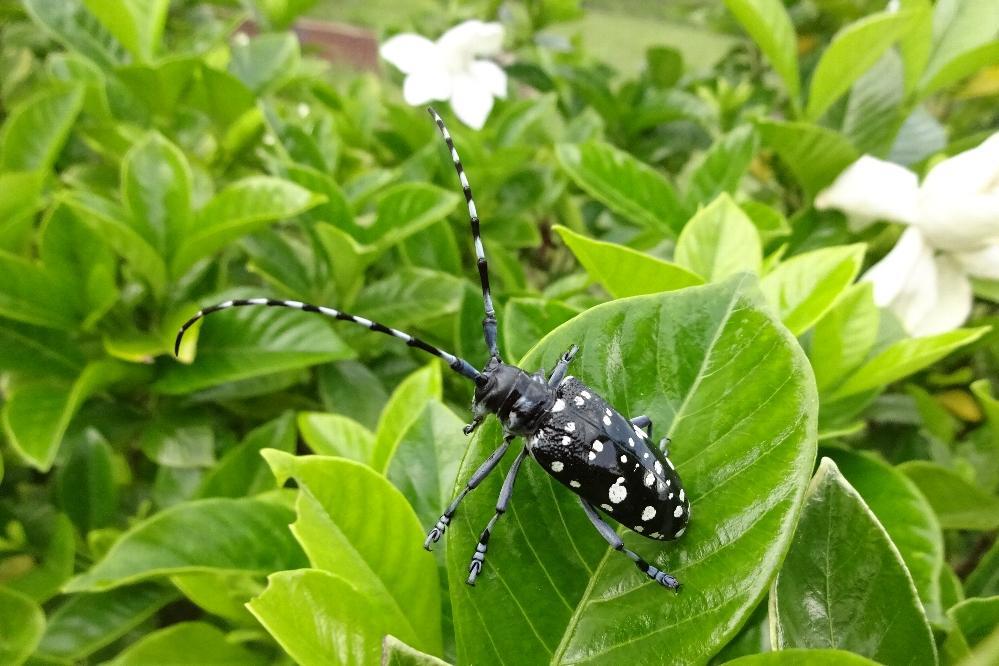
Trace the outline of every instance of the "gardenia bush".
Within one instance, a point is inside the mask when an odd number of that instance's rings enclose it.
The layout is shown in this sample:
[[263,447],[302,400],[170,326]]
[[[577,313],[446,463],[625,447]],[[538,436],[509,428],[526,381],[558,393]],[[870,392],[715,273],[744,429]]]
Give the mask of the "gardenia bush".
[[[380,19],[382,71],[346,74],[301,45],[289,26],[312,2],[249,2],[26,0],[0,2],[0,453],[0,663],[380,664],[990,664],[999,662],[999,401],[997,168],[999,9],[981,0],[914,0],[892,3],[754,0],[683,4],[658,10],[684,25],[684,51],[657,43],[630,72],[607,64],[614,49],[574,38],[588,17],[574,0],[446,4]],[[506,359],[528,370],[551,367],[572,342],[582,347],[570,370],[626,415],[648,414],[684,482],[693,517],[681,539],[661,543],[621,529],[625,544],[684,583],[676,594],[650,582],[594,532],[573,495],[528,460],[475,587],[465,585],[470,557],[514,454],[468,498],[432,554],[421,547],[428,528],[503,435],[494,418],[466,438],[472,384],[397,341],[305,312],[243,307],[209,316],[172,349],[178,326],[206,305],[235,298],[274,297],[334,306],[406,331],[482,365],[482,308],[464,201],[447,149],[422,106],[430,100],[447,120],[476,196]],[[713,57],[691,61],[709,39],[725,46]]]

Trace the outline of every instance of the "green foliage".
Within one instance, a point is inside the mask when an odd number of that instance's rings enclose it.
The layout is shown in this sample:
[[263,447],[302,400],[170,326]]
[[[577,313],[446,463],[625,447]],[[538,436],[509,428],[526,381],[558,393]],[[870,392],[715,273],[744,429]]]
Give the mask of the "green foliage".
[[[582,347],[570,370],[626,415],[648,414],[668,446],[695,511],[686,534],[665,544],[622,529],[625,544],[685,584],[676,596],[651,584],[593,531],[572,494],[527,460],[476,587],[465,586],[469,560],[513,453],[467,499],[432,555],[421,548],[426,530],[502,437],[492,417],[469,439],[462,433],[474,387],[419,351],[352,325],[288,308],[235,308],[191,326],[174,356],[176,331],[201,308],[233,298],[268,297],[331,305],[406,332],[483,365],[482,306],[463,197],[441,138],[421,110],[403,105],[396,72],[362,73],[325,61],[289,27],[301,13],[342,11],[310,0],[196,1],[8,0],[0,12],[0,663],[488,664],[497,663],[994,663],[999,653],[999,421],[996,307],[991,283],[976,281],[977,302],[964,328],[912,338],[862,275],[895,243],[898,230],[815,209],[813,198],[863,153],[893,160],[923,175],[936,160],[978,144],[996,123],[999,9],[977,0],[903,0],[897,10],[862,2],[749,0],[608,11],[570,0],[425,4],[374,16],[379,37],[414,30],[432,38],[467,18],[502,21],[509,98],[497,99],[482,131],[462,127],[445,101],[440,104],[475,192],[504,358],[531,371],[551,367],[572,342]],[[688,44],[711,38],[728,50],[702,62]],[[567,38],[593,18],[601,22],[596,41]],[[614,62],[642,63],[620,73],[601,59],[613,50]],[[248,17],[255,36],[236,34]]]

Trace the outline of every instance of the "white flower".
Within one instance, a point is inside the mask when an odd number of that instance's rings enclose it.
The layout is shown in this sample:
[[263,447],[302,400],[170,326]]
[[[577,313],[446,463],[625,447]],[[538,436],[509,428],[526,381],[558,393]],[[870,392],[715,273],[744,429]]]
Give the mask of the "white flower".
[[454,113],[464,124],[480,130],[493,106],[493,99],[506,97],[507,80],[506,73],[493,62],[479,57],[496,55],[500,52],[504,32],[501,24],[471,20],[457,25],[446,32],[435,42],[416,34],[400,34],[391,38],[380,47],[380,55],[406,75],[402,92],[407,103],[414,106],[423,105],[432,100],[450,101]]
[[999,280],[999,134],[995,134],[977,147],[943,161],[933,167],[920,184],[917,175],[900,166],[865,155],[845,170],[832,185],[816,197],[816,208],[837,208],[863,224],[882,219],[909,225],[894,248],[862,278],[873,283],[875,303],[896,312],[911,335],[924,336],[954,329],[964,323],[971,311],[973,296],[969,277]]

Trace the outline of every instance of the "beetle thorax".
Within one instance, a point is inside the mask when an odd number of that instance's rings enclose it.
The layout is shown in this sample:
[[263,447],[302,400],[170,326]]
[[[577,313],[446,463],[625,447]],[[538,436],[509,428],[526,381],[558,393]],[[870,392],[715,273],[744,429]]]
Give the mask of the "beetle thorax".
[[492,413],[498,417],[506,432],[517,435],[526,435],[536,431],[543,417],[554,402],[554,394],[541,374],[530,375],[519,368],[495,360],[490,362],[482,373],[486,380],[476,388],[473,406],[473,410],[477,416]]

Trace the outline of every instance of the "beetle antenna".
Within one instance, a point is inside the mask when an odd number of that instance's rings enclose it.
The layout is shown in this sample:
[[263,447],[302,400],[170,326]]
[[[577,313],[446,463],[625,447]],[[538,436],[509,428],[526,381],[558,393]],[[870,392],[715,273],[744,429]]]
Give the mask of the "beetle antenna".
[[488,265],[480,235],[480,222],[469,183],[451,136],[442,118],[431,106],[426,109],[436,123],[447,145],[465,197],[469,214],[472,234],[477,260],[477,266],[481,284],[485,313],[483,321],[483,330],[485,341],[491,357],[500,358],[497,343],[497,321],[492,301],[489,283]]
[[180,345],[185,332],[197,321],[209,314],[234,307],[255,306],[281,307],[311,312],[342,321],[348,321],[363,326],[372,331],[388,335],[403,341],[410,347],[414,347],[444,360],[452,370],[481,384],[486,378],[467,361],[411,335],[376,322],[332,308],[295,301],[263,298],[229,300],[200,310],[180,327],[175,342],[175,355],[179,354]]

